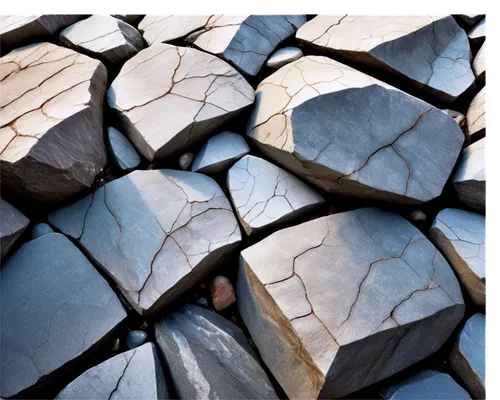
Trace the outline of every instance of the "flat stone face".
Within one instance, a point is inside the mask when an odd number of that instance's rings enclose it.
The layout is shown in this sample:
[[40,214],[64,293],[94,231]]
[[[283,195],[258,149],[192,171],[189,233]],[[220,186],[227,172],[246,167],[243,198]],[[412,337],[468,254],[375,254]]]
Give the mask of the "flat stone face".
[[42,43],[15,50],[0,59],[0,90],[2,94],[0,102],[0,159],[2,183],[19,196],[31,198],[38,202],[61,202],[82,190],[91,186],[95,177],[106,164],[106,152],[103,137],[103,102],[107,81],[106,67],[98,61],[68,49],[48,43]]
[[308,56],[285,66],[261,82],[256,91],[256,103],[247,126],[247,133],[265,154],[299,175],[325,190],[338,194],[405,203],[416,203],[428,201],[439,196],[456,162],[464,140],[464,136],[457,124],[445,113],[422,101],[410,96],[358,71],[325,57]]
[[155,335],[160,351],[169,366],[173,381],[180,397],[186,399],[277,399],[276,393],[242,331],[220,315],[192,305],[185,305],[176,311],[161,318],[155,325]]
[[228,173],[227,180],[227,186],[239,219],[246,233],[250,235],[282,222],[292,220],[306,213],[324,202],[322,196],[291,174],[284,170],[263,159],[248,154],[232,166]]
[[148,171],[136,171],[100,187],[95,193],[49,215],[49,221],[64,233],[76,239],[102,267],[117,284],[120,290],[138,312],[142,314],[152,313],[179,296],[219,266],[223,256],[230,253],[237,246],[241,239],[240,229],[227,198],[214,180],[204,175],[191,172],[168,170],[152,170]]
[[439,250],[444,254],[467,290],[475,303],[484,306],[485,304],[485,285],[486,279],[485,272],[485,216],[462,210],[449,208],[439,212],[432,224],[429,234],[431,239]]
[[436,351],[448,338],[464,314],[464,305],[458,282],[443,256],[421,233],[402,217],[373,208],[366,208],[321,218],[277,232],[241,252],[237,286],[237,300],[241,315],[263,359],[290,399],[317,398],[339,398],[385,378],[415,363]]
[[2,258],[7,254],[9,250],[26,228],[30,222],[28,218],[26,217],[11,204],[0,198],[0,247],[1,251],[0,258]]
[[197,154],[192,165],[191,169],[196,172],[200,172],[210,174],[221,172],[228,168],[237,160],[250,152],[250,149],[242,136],[231,132],[225,131],[210,138],[200,150]]
[[221,125],[233,118],[252,104],[254,100],[254,90],[237,71],[228,64],[214,56],[192,49],[163,44],[158,44],[144,50],[125,63],[118,76],[113,82],[108,92],[108,103],[115,111],[122,126],[118,127],[144,156],[150,160],[167,156],[208,136]]
[[116,165],[121,169],[125,171],[130,171],[136,168],[140,164],[141,160],[137,152],[131,143],[116,129],[112,127],[108,127],[108,148]]
[[303,56],[302,50],[296,47],[285,47],[277,51],[267,60],[266,65],[269,68],[277,69],[291,62],[295,61],[299,59]]
[[214,15],[146,15],[139,25],[138,28],[146,41],[150,46],[158,43],[174,41],[184,38],[195,31],[202,29],[210,20]]
[[114,292],[79,250],[62,234],[50,233],[24,244],[7,262],[1,269],[1,303],[2,307],[1,342],[2,353],[1,362],[1,397],[6,398],[17,395],[22,398],[37,398],[36,393],[39,388],[50,381],[58,381],[63,374],[81,365],[83,357],[92,350],[97,344],[106,340],[126,317],[126,312]]
[[473,99],[469,106],[466,119],[467,121],[467,132],[469,139],[473,142],[485,136],[486,130],[486,114],[485,110],[486,94],[486,87],[484,87]]
[[452,17],[412,16],[384,16],[329,15],[315,17],[297,31],[297,39],[304,44],[334,55],[342,56],[363,67],[378,70],[391,75],[395,83],[410,85],[415,90],[423,91],[439,101],[450,103],[474,84],[474,76],[470,64],[471,53],[467,36]]
[[481,47],[476,56],[474,59],[472,66],[473,66],[474,73],[478,80],[483,82],[485,81],[486,67],[485,59],[486,55],[485,56],[486,50],[486,41]]

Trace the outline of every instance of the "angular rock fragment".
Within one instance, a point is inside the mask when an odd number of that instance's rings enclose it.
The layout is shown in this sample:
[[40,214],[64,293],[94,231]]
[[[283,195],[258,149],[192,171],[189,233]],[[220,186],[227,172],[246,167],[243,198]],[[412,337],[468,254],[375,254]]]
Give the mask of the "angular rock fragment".
[[24,231],[30,222],[28,218],[26,217],[11,204],[0,198],[0,259],[4,257],[19,237]]
[[142,314],[150,314],[181,295],[218,267],[222,258],[236,248],[241,239],[240,229],[229,202],[216,182],[207,176],[191,172],[170,170],[159,170],[141,171],[137,170],[101,187],[94,193],[49,215],[49,221],[64,233],[78,240],[91,256],[117,284],[119,289],[137,311]]
[[486,16],[483,14],[470,14],[468,15],[462,14],[458,15],[453,15],[453,16],[458,23],[462,26],[469,29],[471,28],[484,18]]
[[92,353],[98,353],[100,344],[105,344],[125,318],[126,313],[118,298],[108,284],[75,246],[61,234],[50,233],[24,244],[7,262],[1,270],[1,302],[2,306],[1,343],[1,397],[38,398],[45,388],[61,384],[63,379],[86,365],[85,359]]
[[0,101],[0,160],[2,184],[8,186],[13,193],[42,203],[61,202],[92,185],[95,177],[106,164],[106,152],[103,137],[103,103],[107,80],[106,68],[98,61],[68,49],[48,43],[42,43],[15,50],[0,59],[0,91],[2,95]]
[[484,137],[486,133],[486,115],[485,111],[486,93],[486,87],[484,87],[473,99],[471,103],[467,112],[467,129],[468,141],[472,143]]
[[112,127],[108,127],[108,148],[115,163],[119,168],[125,171],[130,171],[135,169],[139,165],[141,161],[140,157],[135,149],[125,136],[121,134],[118,130]]
[[115,112],[121,124],[120,130],[128,137],[139,151],[149,160],[165,157],[209,136],[212,132],[250,106],[254,100],[254,90],[237,71],[225,62],[213,56],[191,48],[185,48],[164,44],[158,44],[144,50],[125,63],[118,76],[113,82],[108,92],[108,103]]
[[445,113],[422,101],[410,96],[358,71],[325,57],[308,56],[285,66],[261,82],[257,89],[255,106],[247,127],[247,133],[266,155],[324,190],[339,194],[404,203],[421,203],[439,196],[457,160],[465,137],[457,124]]
[[111,16],[119,19],[135,27],[137,27],[137,26],[141,20],[146,16],[144,15],[131,14],[127,15],[120,15],[114,14],[116,15],[111,15]]
[[204,145],[197,154],[195,158],[191,169],[196,172],[200,172],[208,174],[215,174],[223,171],[228,168],[237,160],[250,152],[249,146],[241,135],[232,132],[224,131],[210,138]]
[[451,103],[474,84],[474,76],[470,64],[471,53],[466,33],[460,28],[452,17],[412,16],[398,16],[320,15],[305,24],[297,33],[297,39],[302,43],[319,51],[329,53],[353,63],[362,68],[389,77],[392,84],[410,88],[418,93],[422,93],[441,103]]
[[485,306],[485,216],[463,210],[447,208],[439,212],[435,219],[429,232],[429,236],[436,246],[445,256],[473,300],[477,305]]
[[486,41],[481,47],[476,56],[472,64],[475,76],[476,76],[478,81],[482,84],[484,84],[485,80],[486,68],[485,61],[486,45]]
[[242,331],[230,322],[217,314],[193,305],[185,305],[176,311],[160,319],[155,325],[155,337],[161,352],[168,365],[175,386],[180,397],[184,399],[278,399],[268,378],[259,363],[255,354]]
[[266,65],[268,68],[277,69],[291,62],[295,61],[299,59],[303,56],[302,50],[296,47],[285,47],[277,51],[267,60]]
[[269,227],[283,222],[292,220],[310,211],[324,202],[322,196],[291,174],[267,161],[248,154],[232,166],[228,173],[227,180],[227,187],[239,219],[246,233],[251,235]]
[[458,282],[443,256],[420,232],[400,216],[372,208],[366,208],[316,219],[297,226],[279,231],[241,252],[237,284],[238,306],[243,319],[263,359],[290,399],[319,398],[339,398],[385,378],[419,361],[439,349],[448,338],[464,314],[464,305]]
[[481,47],[484,42],[486,38],[486,22],[484,17],[478,24],[477,24],[469,31],[468,36],[471,46],[473,50],[475,49],[474,53]]
[[47,224],[43,223],[38,223],[33,227],[32,232],[32,240],[36,239],[40,237],[53,232],[52,228]]
[[138,28],[146,41],[150,46],[155,44],[176,41],[184,38],[195,31],[203,28],[211,19],[214,15],[146,15],[139,25]]

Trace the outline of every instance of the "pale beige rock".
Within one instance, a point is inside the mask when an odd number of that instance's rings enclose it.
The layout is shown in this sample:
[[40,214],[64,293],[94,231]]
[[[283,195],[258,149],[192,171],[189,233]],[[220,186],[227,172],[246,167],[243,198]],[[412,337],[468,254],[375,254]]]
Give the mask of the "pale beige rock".
[[142,21],[139,24],[138,28],[146,41],[150,46],[158,43],[174,41],[185,37],[193,32],[202,28],[206,25],[212,16],[213,15],[146,15]]
[[486,41],[481,47],[476,56],[474,59],[472,66],[473,66],[474,73],[477,78],[480,82],[484,82],[485,81],[486,69],[485,55],[486,51]]
[[486,132],[486,109],[485,105],[486,99],[486,87],[484,87],[473,99],[471,103],[467,112],[467,133],[469,137],[469,141],[473,142],[485,136]]

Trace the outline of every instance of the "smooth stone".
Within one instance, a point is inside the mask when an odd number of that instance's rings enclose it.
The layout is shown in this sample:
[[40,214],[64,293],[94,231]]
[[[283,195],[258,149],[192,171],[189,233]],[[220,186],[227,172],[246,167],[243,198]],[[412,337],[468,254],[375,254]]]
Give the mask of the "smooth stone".
[[112,352],[115,352],[119,350],[120,346],[120,339],[118,338],[116,338],[113,342],[111,349]]
[[474,73],[479,83],[483,84],[484,85],[486,77],[486,65],[485,60],[486,54],[486,41],[481,47],[476,56],[474,59],[472,66],[474,71]]
[[266,63],[266,67],[274,69],[277,69],[289,63],[297,60],[303,57],[303,53],[301,49],[296,47],[286,47],[280,49],[273,54],[269,58]]
[[177,41],[184,38],[194,32],[201,29],[215,16],[211,15],[146,15],[143,20],[139,23],[138,29],[142,34],[149,46],[156,44]]
[[484,42],[486,38],[486,20],[484,17],[480,22],[475,25],[468,33],[469,42],[474,53],[481,47]]
[[229,279],[224,276],[219,275],[212,280],[210,286],[210,291],[213,305],[216,311],[221,311],[227,308],[232,305],[236,301],[236,297],[234,288],[232,284]]
[[187,170],[191,165],[193,161],[194,157],[194,154],[190,152],[186,153],[185,153],[179,157],[179,165],[183,170]]
[[486,100],[486,85],[473,99],[469,106],[467,113],[467,129],[468,141],[472,143],[482,138],[486,135],[486,108],[485,104]]
[[425,213],[424,213],[420,210],[413,210],[410,214],[410,219],[411,219],[416,222],[421,222],[425,221],[427,217]]
[[0,197],[0,259],[3,259],[8,252],[24,231],[30,222],[28,218],[26,217],[12,205]]
[[140,157],[136,150],[126,137],[113,127],[108,127],[108,148],[115,164],[123,171],[131,171],[138,167],[141,161]]
[[43,223],[38,223],[33,227],[32,232],[32,240],[36,239],[40,237],[48,234],[53,232],[52,228],[47,224]]
[[127,347],[130,349],[133,349],[138,347],[145,343],[148,337],[147,333],[143,331],[139,330],[134,330],[128,332],[126,340]]

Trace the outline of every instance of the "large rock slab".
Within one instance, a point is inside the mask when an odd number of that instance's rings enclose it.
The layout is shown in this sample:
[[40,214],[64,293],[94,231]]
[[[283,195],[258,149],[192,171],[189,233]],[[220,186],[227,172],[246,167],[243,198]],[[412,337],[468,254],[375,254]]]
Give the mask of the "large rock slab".
[[227,187],[239,219],[246,233],[250,235],[284,222],[292,220],[307,213],[324,202],[324,198],[293,175],[265,160],[248,154],[232,166],[228,173],[227,180]]
[[463,210],[447,208],[439,212],[434,221],[429,232],[429,236],[436,246],[445,256],[453,268],[474,302],[479,305],[485,306],[485,289],[486,283],[485,268],[485,216]]
[[467,113],[466,119],[467,123],[467,133],[469,142],[474,142],[484,137],[486,133],[486,109],[485,105],[486,99],[486,87],[484,87],[473,99],[469,106]]
[[268,378],[259,363],[255,354],[242,331],[223,317],[202,308],[191,305],[184,305],[176,311],[161,318],[155,325],[155,337],[161,352],[169,366],[173,381],[180,398],[189,399],[278,399]]
[[282,68],[261,82],[257,89],[255,106],[247,127],[247,133],[265,154],[299,175],[325,190],[338,194],[405,203],[418,203],[428,201],[439,196],[457,160],[465,137],[457,124],[445,113],[424,102],[391,87],[371,77],[328,58],[311,56],[303,58]]
[[84,358],[93,352],[99,353],[99,345],[109,339],[126,316],[126,312],[112,289],[77,248],[61,234],[50,233],[24,244],[1,269],[1,307],[2,313],[1,336],[1,397],[6,398],[16,395],[21,398],[41,398],[38,394],[51,384],[59,385],[76,370],[85,366]]
[[397,16],[319,15],[301,27],[297,33],[297,39],[305,45],[315,49],[344,59],[370,71],[388,76],[392,84],[407,87],[443,103],[451,103],[474,84],[474,76],[470,64],[471,53],[467,35],[457,24],[452,17],[414,16]]
[[146,15],[142,21],[139,24],[138,28],[149,46],[164,42],[173,42],[184,38],[194,32],[203,28],[215,15]]
[[222,258],[236,248],[241,239],[240,229],[229,202],[216,182],[207,176],[191,172],[170,170],[152,170],[148,171],[136,171],[104,185],[91,195],[49,215],[49,221],[63,232],[77,240],[117,284],[119,289],[140,314],[150,314],[176,298],[218,267]]
[[98,61],[68,49],[48,43],[42,43],[15,50],[0,59],[0,90],[2,94],[0,102],[0,160],[2,184],[19,196],[28,197],[37,202],[61,202],[92,185],[95,177],[106,164],[106,151],[103,138],[103,103],[107,80],[106,68]]
[[249,107],[254,102],[254,90],[237,71],[225,62],[212,55],[190,48],[185,48],[164,44],[158,44],[144,50],[125,63],[118,76],[113,82],[108,92],[108,103],[115,112],[122,126],[117,127],[130,139],[138,150],[149,160],[165,157],[209,136],[219,127]]
[[297,226],[279,231],[241,252],[237,286],[238,308],[263,359],[290,399],[319,398],[339,398],[389,376],[413,364],[438,350],[448,338],[464,314],[464,305],[458,282],[443,256],[420,232],[400,216],[372,208],[366,208],[320,218]]
[[474,59],[472,66],[473,66],[474,73],[480,83],[483,84],[485,83],[486,69],[485,56],[486,58],[485,52],[486,54],[486,41],[481,47],[476,56]]
[[24,231],[30,222],[28,218],[26,217],[11,204],[0,198],[0,259],[2,259],[7,253]]

